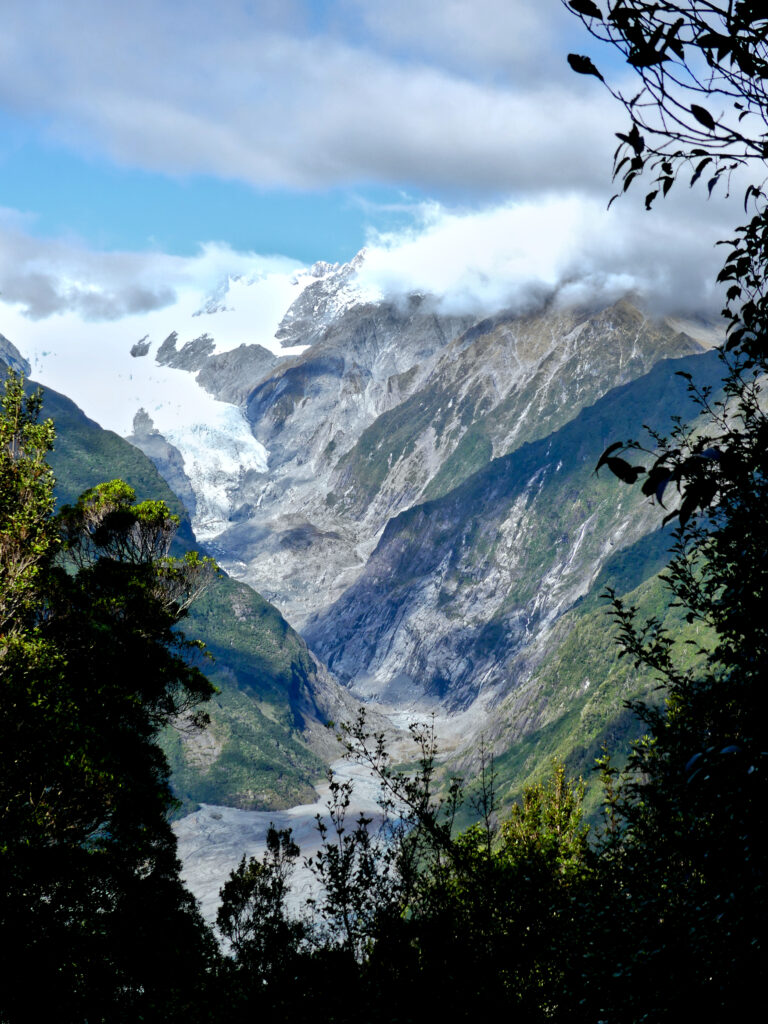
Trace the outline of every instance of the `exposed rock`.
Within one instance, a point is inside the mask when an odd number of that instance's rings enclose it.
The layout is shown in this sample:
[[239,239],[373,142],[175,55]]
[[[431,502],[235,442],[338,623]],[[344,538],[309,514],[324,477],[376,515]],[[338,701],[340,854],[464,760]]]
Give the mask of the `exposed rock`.
[[[188,503],[196,501],[196,527],[224,568],[271,600],[357,698],[383,706],[396,721],[438,710],[458,751],[490,723],[497,735],[521,737],[542,722],[546,700],[534,681],[549,642],[564,643],[563,616],[586,595],[613,554],[640,541],[658,520],[654,513],[609,478],[593,479],[592,468],[606,444],[652,420],[663,430],[684,404],[684,385],[654,365],[681,355],[710,366],[701,350],[720,338],[714,325],[650,317],[627,299],[605,308],[545,309],[522,317],[496,311],[487,318],[435,316],[428,298],[416,296],[400,305],[366,297],[356,281],[362,255],[350,264],[314,266],[313,279],[284,316],[277,335],[286,346],[308,346],[299,356],[280,358],[253,344],[216,355],[213,341],[205,334],[179,348],[175,333],[164,341],[156,361],[197,374],[197,382],[241,417],[215,433],[206,422],[185,427],[187,465],[142,413],[135,422],[133,441],[148,452]],[[324,669],[319,661],[312,672],[288,682],[294,727],[311,735],[326,758],[333,753],[319,724],[326,713],[316,697]]]
[[701,383],[718,381],[718,360],[708,355],[659,365],[644,378],[609,393],[555,433],[498,459],[441,498],[412,508],[390,521],[359,579],[330,607],[303,629],[309,645],[360,698],[401,703],[405,694],[454,713],[466,709],[482,696],[489,707],[525,679],[525,653],[592,584],[606,559],[621,547],[635,542],[659,520],[638,494],[624,490],[609,474],[596,479],[591,471],[609,438],[627,434],[640,417],[661,427],[673,409],[684,414],[689,399],[676,369],[693,370]]
[[23,357],[14,344],[8,339],[4,335],[0,334],[0,361],[10,368],[28,377],[31,372],[31,366],[27,359]]
[[353,260],[345,264],[332,264],[322,261],[315,263],[308,272],[315,280],[305,288],[283,317],[275,336],[286,347],[314,344],[331,324],[347,309],[364,302],[366,298],[355,285],[355,277],[365,258],[365,250],[361,250]]
[[[441,318],[425,311],[425,304],[415,299],[409,310],[382,303],[348,307],[303,355],[286,361],[251,392],[245,409],[255,435],[270,449],[269,474],[243,473],[231,526],[215,538],[217,554],[231,570],[274,601],[298,629],[313,615],[339,598],[359,575],[388,520],[420,501],[447,493],[494,458],[556,429],[612,387],[639,376],[661,358],[700,350],[699,344],[674,325],[653,321],[625,301],[598,311],[546,311],[526,317],[498,316],[475,323],[466,318]],[[313,543],[300,549],[281,542],[287,516],[297,516],[314,530]]]
[[142,408],[135,414],[133,422],[133,433],[126,439],[151,459],[164,479],[183,502],[192,519],[195,515],[197,507],[197,496],[185,471],[184,460],[178,449],[167,441],[154,427],[153,421],[147,412]]
[[239,405],[243,403],[256,385],[273,370],[280,359],[260,345],[242,345],[225,353],[210,355],[202,365],[196,377],[197,382],[219,400]]
[[206,334],[185,343],[179,351],[176,347],[178,336],[176,332],[172,332],[162,343],[155,356],[155,361],[159,364],[182,370],[197,370],[203,367],[215,348],[215,342]]
[[130,351],[131,357],[142,357],[147,355],[151,347],[151,343],[148,339],[148,335],[146,335],[131,347]]

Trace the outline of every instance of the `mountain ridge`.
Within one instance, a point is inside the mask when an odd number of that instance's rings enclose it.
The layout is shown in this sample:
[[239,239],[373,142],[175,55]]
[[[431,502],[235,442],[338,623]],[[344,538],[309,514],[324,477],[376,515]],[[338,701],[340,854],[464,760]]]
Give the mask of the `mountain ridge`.
[[[254,345],[218,353],[213,329],[178,348],[176,335],[167,336],[161,360],[203,390],[206,367],[219,377],[218,396],[239,432],[247,430],[256,447],[210,432],[189,413],[189,425],[167,440],[144,409],[131,434],[183,496],[193,523],[207,521],[206,543],[227,571],[274,603],[310,644],[317,673],[336,672],[350,696],[382,709],[396,727],[436,712],[449,754],[470,764],[479,735],[490,728],[500,757],[507,742],[520,750],[540,726],[563,731],[543,711],[547,666],[568,643],[569,628],[589,630],[597,585],[620,550],[636,551],[658,522],[654,510],[610,479],[592,480],[590,471],[604,447],[645,420],[664,430],[670,410],[682,408],[685,387],[673,367],[693,367],[717,383],[716,358],[706,351],[718,340],[716,324],[649,315],[628,297],[606,306],[543,307],[523,315],[491,310],[490,315],[439,317],[428,295],[394,303],[354,290],[355,267],[320,265],[282,319],[275,341],[291,347],[291,354],[254,355]],[[603,712],[594,712],[585,748],[622,713],[612,696]],[[626,587],[644,586],[659,562],[645,555],[643,579],[624,573]],[[196,445],[207,445],[205,458],[192,463]]]

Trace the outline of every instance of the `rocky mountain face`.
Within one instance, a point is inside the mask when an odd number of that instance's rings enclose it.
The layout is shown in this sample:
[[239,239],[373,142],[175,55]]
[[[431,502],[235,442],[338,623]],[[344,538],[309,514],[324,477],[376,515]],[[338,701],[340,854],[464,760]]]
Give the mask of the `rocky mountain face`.
[[493,458],[506,455],[525,442],[548,435],[609,389],[647,372],[659,358],[696,352],[700,344],[673,325],[652,322],[625,301],[607,310],[552,312],[524,318],[500,316],[468,325],[466,318],[447,320],[424,311],[425,301],[416,299],[408,310],[384,304],[353,307],[340,316],[305,353],[280,367],[253,388],[244,408],[254,433],[270,453],[267,473],[243,472],[230,526],[213,540],[217,554],[232,571],[277,604],[298,629],[343,594],[361,574],[386,524],[403,510],[452,490]]
[[9,367],[18,373],[29,374],[31,370],[30,364],[27,359],[23,357],[14,344],[10,341],[4,335],[0,334],[0,363],[5,367]]
[[244,409],[255,436],[270,453],[267,472],[245,471],[238,486],[231,526],[212,541],[217,556],[243,579],[284,608],[289,621],[298,626],[323,603],[335,599],[361,570],[378,533],[354,514],[339,516],[333,508],[332,478],[341,458],[356,444],[364,430],[417,389],[446,345],[464,329],[467,320],[443,318],[422,310],[417,300],[406,311],[387,304],[365,304],[346,309],[305,353],[277,367],[276,371],[253,388]]
[[[154,360],[161,366],[196,372],[197,383],[220,401],[238,404],[245,400],[250,392],[253,381],[259,379],[273,369],[279,360],[275,355],[262,346],[242,344],[235,349],[221,353],[215,353],[215,341],[205,333],[183,344],[181,350],[177,348],[178,334],[174,331],[161,343]],[[136,351],[137,346],[132,347],[131,354],[135,356],[148,354],[139,341],[140,350]]]
[[653,428],[663,430],[671,409],[696,415],[678,371],[696,371],[698,381],[714,384],[718,378],[718,361],[708,355],[661,362],[644,377],[612,390],[558,429],[496,458],[441,497],[415,505],[389,521],[362,574],[333,605],[319,613],[302,631],[310,646],[357,696],[397,709],[403,703],[423,713],[437,708],[450,714],[473,711],[478,724],[513,691],[529,680],[536,667],[535,650],[545,651],[549,637],[563,614],[592,592],[603,568],[617,552],[639,542],[660,524],[658,513],[607,474],[597,479],[592,471],[602,451],[614,438],[630,436],[642,419]]
[[[132,355],[194,377],[199,386],[225,404],[239,433],[231,439],[197,424],[167,440],[157,431],[147,411],[137,410],[131,441],[146,453],[186,506],[193,526],[202,525],[207,545],[227,571],[273,604],[303,637],[315,661],[305,699],[340,680],[351,697],[379,707],[397,725],[435,711],[446,747],[470,768],[480,734],[493,742],[511,792],[538,763],[534,746],[586,764],[601,736],[624,735],[629,726],[622,702],[651,685],[616,665],[607,625],[598,627],[598,595],[607,582],[650,603],[661,600],[653,575],[664,565],[666,541],[657,529],[661,517],[633,490],[591,472],[601,452],[611,441],[638,435],[643,422],[664,433],[689,400],[680,369],[716,386],[719,365],[708,349],[719,340],[715,325],[650,316],[628,297],[607,307],[544,308],[524,316],[491,309],[483,315],[441,316],[427,295],[394,303],[364,292],[355,284],[363,254],[346,266],[317,265],[275,333],[275,353],[254,344],[217,352],[214,328],[182,345],[172,333],[151,356],[141,342]],[[223,637],[239,613],[228,597],[215,627]],[[238,644],[242,649],[254,621],[246,615]],[[221,638],[209,628],[210,644]]]
[[186,474],[184,460],[180,451],[160,434],[146,410],[140,408],[134,417],[132,434],[128,435],[127,440],[146,455],[151,460],[171,489],[181,500],[190,517],[195,518],[197,511],[197,498],[191,482]]
[[[481,732],[499,737],[499,750],[530,735],[547,717],[538,680],[551,671],[553,652],[567,643],[573,629],[587,628],[574,610],[590,601],[623,550],[637,552],[658,525],[658,514],[611,478],[595,478],[591,471],[607,443],[637,434],[642,422],[663,431],[687,403],[680,367],[717,383],[717,363],[709,354],[713,332],[708,325],[649,317],[627,298],[605,308],[545,309],[522,317],[499,311],[486,318],[438,316],[426,296],[413,296],[407,303],[375,302],[354,292],[355,264],[323,268],[286,314],[276,337],[287,345],[307,344],[301,355],[241,370],[239,402],[254,436],[269,451],[267,468],[242,467],[237,485],[229,488],[230,522],[209,543],[224,566],[276,604],[338,679],[359,699],[374,704],[398,724],[436,710],[455,756],[468,756]],[[211,358],[209,338],[181,348],[189,369],[199,373]],[[620,699],[593,717],[597,732],[622,712]],[[665,563],[658,550],[632,585],[637,586]],[[174,343],[156,357],[179,359]]]

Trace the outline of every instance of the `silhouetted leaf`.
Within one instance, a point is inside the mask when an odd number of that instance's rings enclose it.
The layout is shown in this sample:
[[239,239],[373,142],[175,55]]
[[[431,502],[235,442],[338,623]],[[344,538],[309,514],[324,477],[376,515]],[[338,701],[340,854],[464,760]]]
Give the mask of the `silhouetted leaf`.
[[710,130],[714,130],[716,126],[714,119],[708,110],[697,104],[691,104],[691,112],[698,122]]
[[603,19],[602,13],[592,0],[568,0],[568,6],[577,13],[590,17],[596,18],[602,21]]
[[723,458],[723,453],[719,447],[708,447],[698,454],[699,457],[705,459],[715,461],[719,461]]
[[638,69],[653,66],[662,62],[669,60],[669,57],[665,54],[663,50],[655,50],[651,45],[647,45],[632,50],[627,59],[629,64]]
[[695,169],[690,182],[691,187],[693,186],[700,176],[703,170],[708,164],[712,162],[712,157],[706,157],[702,160],[701,160]]
[[588,57],[582,55],[572,54],[568,54],[567,59],[570,66],[576,73],[595,76],[602,81],[604,81],[603,77],[596,67]]
[[707,49],[711,50],[716,48],[721,45],[726,37],[714,32],[703,32],[697,37],[696,44],[703,49]]
[[623,447],[623,442],[618,441],[613,443],[604,451],[595,467],[595,472],[598,472],[600,468],[604,465],[611,454],[615,451]]
[[632,147],[638,156],[642,153],[645,147],[644,137],[640,135],[637,125],[633,124],[628,134],[622,133],[616,133],[618,138]]
[[702,752],[697,752],[692,756],[686,764],[684,770],[689,773],[691,770],[703,756]]
[[609,457],[606,461],[607,466],[619,479],[628,484],[634,484],[640,474],[645,473],[644,467],[640,466],[633,466],[623,459],[616,457]]
[[647,496],[654,496],[661,507],[665,507],[662,499],[665,490],[670,481],[674,479],[674,472],[666,463],[658,463],[648,472],[648,478],[644,482],[641,489],[643,494]]
[[666,40],[666,46],[673,50],[676,55],[682,59],[684,58],[684,48],[677,36],[680,29],[685,23],[682,17],[676,20],[670,27],[667,33]]

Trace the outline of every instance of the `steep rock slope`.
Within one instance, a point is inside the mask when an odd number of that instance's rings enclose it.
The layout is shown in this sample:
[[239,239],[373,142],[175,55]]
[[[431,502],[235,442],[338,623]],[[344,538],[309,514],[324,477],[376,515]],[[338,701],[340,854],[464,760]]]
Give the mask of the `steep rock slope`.
[[[243,344],[229,351],[216,354],[214,340],[205,333],[185,343],[178,349],[178,333],[172,332],[161,344],[155,356],[155,361],[158,365],[195,372],[197,383],[219,400],[238,405],[245,400],[255,383],[272,371],[279,362],[279,358],[259,344]],[[131,355],[145,355],[146,351],[137,353],[132,350]]]
[[653,321],[624,299],[611,307],[593,312],[582,310],[552,311],[522,318],[500,317],[479,324],[448,346],[430,374],[410,397],[377,419],[338,465],[332,480],[337,515],[363,516],[376,525],[423,497],[432,498],[446,493],[493,458],[553,431],[611,388],[644,374],[660,359],[702,351],[699,342],[664,321]]
[[423,310],[418,299],[406,311],[387,304],[357,305],[344,310],[306,352],[279,367],[251,391],[245,409],[254,434],[270,453],[267,471],[243,469],[231,517],[232,526],[218,535],[212,543],[223,563],[278,604],[293,624],[299,624],[322,603],[338,595],[360,570],[374,539],[352,519],[341,521],[326,504],[327,481],[334,466],[374,419],[409,395],[428,371],[438,354],[466,327],[469,319],[439,317]]
[[[564,759],[572,776],[582,775],[587,784],[589,813],[596,818],[601,795],[593,764],[605,744],[619,764],[629,749],[629,741],[640,737],[646,730],[625,703],[639,698],[652,703],[661,700],[656,675],[645,667],[636,667],[631,659],[621,657],[604,590],[608,585],[644,618],[655,616],[676,639],[678,665],[691,664],[694,657],[692,643],[704,640],[697,628],[686,623],[679,609],[669,607],[669,594],[657,573],[666,566],[671,535],[667,530],[656,530],[607,561],[586,597],[576,602],[529,651],[517,686],[495,709],[492,721],[486,724],[485,736],[495,751],[499,799],[506,804],[518,797],[526,784],[545,777],[553,758]],[[470,777],[476,772],[476,754],[467,747],[459,759],[459,768]]]
[[524,318],[502,315],[467,326],[467,320],[450,320],[425,313],[425,300],[415,299],[408,311],[384,304],[354,306],[343,313],[304,354],[280,366],[252,391],[246,407],[255,434],[270,452],[267,472],[243,472],[231,525],[212,542],[226,565],[274,601],[298,628],[355,582],[388,520],[423,499],[443,495],[492,459],[557,428],[610,388],[646,373],[657,360],[702,350],[698,341],[676,324],[650,319],[625,300],[603,310],[545,311]]
[[[132,440],[153,459],[226,569],[273,601],[349,686],[348,697],[383,702],[398,723],[437,709],[458,756],[470,764],[479,731],[492,735],[513,776],[535,763],[533,736],[591,748],[599,734],[626,726],[615,698],[635,681],[581,688],[574,645],[595,643],[596,627],[585,606],[619,551],[640,551],[658,520],[633,494],[590,472],[602,448],[617,437],[634,435],[643,420],[668,429],[670,415],[681,410],[683,385],[670,368],[648,372],[660,359],[691,355],[714,342],[706,326],[648,317],[627,299],[606,308],[546,309],[522,318],[497,311],[489,318],[436,316],[424,295],[399,305],[371,299],[355,287],[356,261],[341,267],[319,265],[283,319],[276,337],[294,352],[281,357],[253,344],[218,353],[213,332],[168,336],[152,358],[145,339],[135,344],[129,364],[154,367],[171,392],[193,398],[162,436],[146,412],[135,417]],[[178,785],[190,800],[216,797],[245,806],[273,806],[303,797],[319,762],[306,760],[308,742],[321,754],[319,720],[344,717],[343,695],[270,605],[230,580],[193,624],[217,652],[216,678],[223,692],[205,740],[183,730],[170,741]],[[709,356],[681,364],[718,378]],[[656,570],[647,558],[637,586]],[[268,623],[269,643],[255,642]],[[87,461],[89,440],[75,457]],[[154,396],[153,417],[166,396]]]
[[671,412],[693,411],[678,370],[695,371],[698,381],[717,383],[720,367],[713,353],[660,363],[646,376],[612,391],[554,433],[496,459],[445,496],[407,510],[389,523],[359,580],[332,606],[304,628],[310,646],[358,696],[394,705],[469,712],[478,729],[485,722],[485,711],[496,706],[529,677],[559,617],[590,590],[605,563],[617,550],[634,543],[658,524],[658,515],[606,474],[596,479],[592,471],[601,451],[611,440],[632,434],[639,422],[666,429]]

